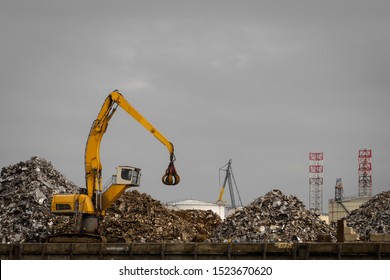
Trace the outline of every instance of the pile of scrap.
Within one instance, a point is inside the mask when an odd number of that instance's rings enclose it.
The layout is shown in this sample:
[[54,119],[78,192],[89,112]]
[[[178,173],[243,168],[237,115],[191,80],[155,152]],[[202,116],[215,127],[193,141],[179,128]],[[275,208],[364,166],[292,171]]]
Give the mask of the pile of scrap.
[[173,210],[175,214],[181,218],[190,222],[194,226],[197,233],[193,241],[199,242],[206,241],[211,235],[214,231],[222,222],[220,216],[211,210]]
[[333,240],[335,236],[333,229],[315,215],[305,208],[304,204],[295,196],[285,195],[279,190],[272,190],[265,195],[258,198],[250,204],[228,216],[212,236],[211,241],[252,242],[283,242],[300,241],[305,242],[316,241],[319,235],[330,235]]
[[6,167],[2,167],[0,182],[0,242],[6,243],[39,242],[49,234],[52,233],[57,225],[66,223],[66,220],[62,221],[51,214],[50,209],[51,198],[53,194],[68,192],[78,192],[78,187],[55,169],[51,163],[42,158],[36,157],[32,157],[30,160]]
[[160,202],[148,195],[134,190],[127,192],[118,199],[108,210],[101,224],[101,234],[107,236],[121,237],[125,239],[129,242],[189,242],[198,241],[209,236],[213,227],[220,222],[219,216],[210,211],[195,210],[191,212],[169,210]]
[[361,240],[368,240],[371,234],[390,234],[390,191],[386,191],[376,195],[369,200],[363,204],[357,209],[352,211],[346,218],[347,224],[348,226],[353,228],[355,232],[359,234]]
[[[0,182],[0,243],[42,242],[49,234],[72,232],[77,221],[71,217],[53,215],[50,210],[52,194],[61,193],[79,193],[79,188],[53,167],[51,163],[42,158],[32,156],[30,160],[2,168]],[[210,211],[177,211],[169,210],[158,201],[153,199],[149,195],[140,193],[136,190],[125,193],[107,212],[101,224],[101,234],[110,237],[121,237],[132,242],[180,242],[201,241],[209,237],[212,231],[221,221],[218,215]]]

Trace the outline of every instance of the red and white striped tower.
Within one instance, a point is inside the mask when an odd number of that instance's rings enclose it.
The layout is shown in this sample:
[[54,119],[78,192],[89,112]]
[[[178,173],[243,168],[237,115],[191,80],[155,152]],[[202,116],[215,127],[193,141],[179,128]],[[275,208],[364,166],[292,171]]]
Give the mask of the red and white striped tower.
[[310,194],[309,201],[309,208],[312,213],[319,215],[323,212],[323,153],[315,153],[309,152],[309,190]]
[[358,195],[359,197],[364,196],[371,196],[372,194],[372,150],[370,149],[362,149],[364,150],[359,150],[358,159],[358,163],[359,185],[359,190]]

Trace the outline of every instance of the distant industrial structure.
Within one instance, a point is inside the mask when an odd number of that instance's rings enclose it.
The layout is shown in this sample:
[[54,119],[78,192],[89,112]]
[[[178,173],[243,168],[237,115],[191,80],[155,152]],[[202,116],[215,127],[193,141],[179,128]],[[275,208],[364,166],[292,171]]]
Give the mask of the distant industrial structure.
[[[219,183],[220,189],[218,199],[215,203],[213,203],[195,200],[192,199],[174,202],[167,203],[166,206],[168,209],[179,210],[210,210],[219,215],[222,220],[229,215],[237,210],[242,208],[243,205],[233,173],[232,164],[232,158],[228,162],[228,163],[219,168]],[[231,204],[227,204],[227,201],[223,200],[223,198],[225,191],[227,185],[230,196],[230,200]]]
[[370,198],[370,197],[365,196],[367,197],[350,197],[344,198],[340,200],[330,199],[329,201],[328,208],[329,214],[328,212],[329,217],[328,219],[329,223],[334,223],[341,219],[345,218],[347,216],[354,210],[359,208],[363,203],[367,202]]
[[323,162],[324,156],[322,152],[318,153],[314,153],[310,152],[309,155],[309,210],[313,213],[319,215],[323,213]]
[[372,150],[370,149],[362,149],[364,150],[359,150],[358,159],[358,163],[359,185],[359,189],[358,196],[361,197],[368,196],[369,198],[372,194]]
[[335,191],[335,195],[334,199],[330,199],[328,204],[329,218],[329,223],[335,222],[346,217],[354,210],[359,208],[362,204],[366,202],[371,198],[372,194],[372,149],[363,149],[359,150],[358,157],[358,197],[344,197],[344,193],[343,186],[341,177],[336,179]]
[[335,192],[335,201],[341,201],[343,198],[343,189],[342,178],[338,178],[336,179]]
[[[230,159],[227,164],[219,168],[219,182],[220,190],[218,199],[216,202],[217,205],[225,206],[226,212],[226,216],[227,216],[239,209],[243,208],[243,204],[241,198],[233,172],[232,165],[232,160]],[[223,196],[225,191],[226,185],[228,185],[231,203],[230,205],[227,205],[227,202],[223,200]],[[236,197],[239,200],[236,203]]]

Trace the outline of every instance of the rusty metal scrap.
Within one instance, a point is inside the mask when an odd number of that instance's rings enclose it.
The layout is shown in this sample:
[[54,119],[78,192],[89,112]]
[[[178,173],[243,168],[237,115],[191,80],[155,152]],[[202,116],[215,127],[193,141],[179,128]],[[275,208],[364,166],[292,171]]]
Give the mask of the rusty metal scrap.
[[55,169],[51,163],[42,158],[36,157],[32,157],[30,160],[6,167],[3,167],[1,171],[0,184],[0,242],[6,243],[38,242],[54,231],[57,225],[65,222],[51,214],[50,209],[51,198],[54,193],[71,192],[77,192],[78,187]]
[[[2,168],[0,180],[0,243],[42,242],[49,234],[70,232],[75,222],[72,217],[54,216],[50,211],[50,204],[53,193],[78,193],[79,188],[53,167],[51,163],[42,158],[32,157],[30,160]],[[214,228],[221,222],[219,216],[211,211],[180,211],[168,210],[158,201],[145,194],[135,191],[131,191],[124,194],[107,212],[106,216],[101,222],[101,234],[110,237],[122,237],[132,242],[151,242],[155,241],[178,242],[200,241],[206,239]]]
[[265,195],[258,198],[250,204],[228,216],[211,237],[211,241],[252,242],[267,242],[316,241],[319,235],[330,235],[334,237],[333,229],[315,215],[305,208],[304,204],[295,196],[285,195],[279,190],[272,190]]
[[[106,215],[100,222],[100,234],[109,237],[121,237],[131,242],[197,242],[204,241],[219,242],[229,240],[240,242],[315,241],[319,235],[334,235],[332,228],[328,226],[304,207],[303,203],[293,196],[288,196],[277,190],[272,190],[262,197],[258,198],[247,206],[229,216],[222,222],[219,216],[212,211],[198,210],[169,210],[159,201],[146,194],[134,190],[124,193],[107,211]],[[80,189],[54,168],[52,164],[44,159],[33,156],[30,160],[2,168],[0,180],[0,242],[7,243],[40,242],[52,233],[66,232],[72,225],[72,218],[61,216],[54,216],[50,211],[51,196],[56,193],[77,193]],[[389,212],[382,212],[383,216]]]
[[128,242],[184,242],[199,241],[206,239],[210,234],[214,227],[220,223],[220,219],[218,215],[211,211],[199,210],[185,210],[177,211],[167,209],[161,202],[154,199],[149,195],[134,190],[124,193],[109,209],[101,224],[101,234],[108,236],[113,236],[125,238]]
[[206,241],[214,231],[221,223],[222,221],[219,215],[210,210],[171,210],[177,215],[183,219],[191,223],[194,228],[195,226],[196,234],[193,240],[197,242]]
[[346,218],[347,226],[353,228],[356,233],[358,233],[361,240],[368,240],[371,234],[390,234],[390,191],[385,191],[374,196],[369,200],[363,204],[357,209],[353,210]]

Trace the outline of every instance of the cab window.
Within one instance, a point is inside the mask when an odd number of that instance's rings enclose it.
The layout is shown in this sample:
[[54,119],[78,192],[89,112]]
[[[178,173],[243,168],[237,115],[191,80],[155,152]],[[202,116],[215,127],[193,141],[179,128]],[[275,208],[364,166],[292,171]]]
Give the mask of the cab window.
[[128,181],[132,180],[132,170],[130,169],[122,169],[121,172],[121,178],[125,180],[130,180]]

